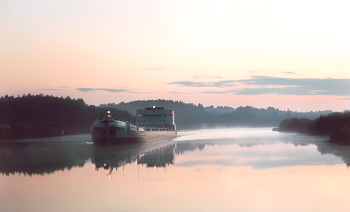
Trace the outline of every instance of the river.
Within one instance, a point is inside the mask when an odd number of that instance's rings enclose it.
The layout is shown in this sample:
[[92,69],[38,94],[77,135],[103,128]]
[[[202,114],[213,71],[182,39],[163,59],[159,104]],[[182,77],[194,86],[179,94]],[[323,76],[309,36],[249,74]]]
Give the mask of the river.
[[90,135],[79,135],[40,139],[19,140],[15,142],[0,142],[0,211],[10,212],[15,211],[350,211],[350,206],[347,201],[350,194],[350,147],[327,143],[327,137],[313,136],[303,134],[274,132],[271,128],[230,128],[178,132],[178,137],[174,139],[125,145],[96,146],[92,144]]

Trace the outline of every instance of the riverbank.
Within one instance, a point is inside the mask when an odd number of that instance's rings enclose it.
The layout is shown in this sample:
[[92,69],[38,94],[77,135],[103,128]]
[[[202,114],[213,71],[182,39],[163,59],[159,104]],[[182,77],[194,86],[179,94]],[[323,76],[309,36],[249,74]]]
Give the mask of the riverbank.
[[312,120],[301,118],[286,119],[281,122],[278,128],[273,128],[273,131],[286,132],[295,132],[304,133],[312,135],[318,135],[329,136],[329,142],[334,143],[345,144],[350,145],[350,111],[346,111],[342,113],[333,113],[326,116],[321,116],[314,120]]
[[89,133],[91,124],[98,118],[99,119],[105,118],[107,109],[109,110],[115,119],[126,121],[133,123],[136,119],[128,112],[115,109],[108,109],[86,104],[83,99],[75,99],[59,97],[36,95],[32,95],[28,94],[21,97],[6,96],[0,98],[0,140],[9,139],[20,139],[41,138],[54,137],[64,135],[73,135]]
[[46,142],[54,143],[58,143],[62,142],[69,143],[85,143],[92,142],[90,134],[77,134],[75,135],[71,135],[52,137],[39,138],[35,138],[15,139],[6,139],[0,140],[0,143],[15,143],[13,142],[20,143],[48,143]]

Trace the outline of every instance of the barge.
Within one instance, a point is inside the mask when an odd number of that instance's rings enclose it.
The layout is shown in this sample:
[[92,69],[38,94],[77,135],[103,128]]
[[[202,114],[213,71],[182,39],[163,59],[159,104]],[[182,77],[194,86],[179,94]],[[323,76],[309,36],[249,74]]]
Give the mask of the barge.
[[169,138],[173,138],[177,136],[174,111],[160,107],[153,106],[151,107],[147,107],[136,111],[136,125],[131,123],[113,119],[109,111],[108,111],[106,119],[100,120],[96,120],[92,125],[90,129],[92,139],[94,143],[119,143],[138,142],[142,142],[166,139]]

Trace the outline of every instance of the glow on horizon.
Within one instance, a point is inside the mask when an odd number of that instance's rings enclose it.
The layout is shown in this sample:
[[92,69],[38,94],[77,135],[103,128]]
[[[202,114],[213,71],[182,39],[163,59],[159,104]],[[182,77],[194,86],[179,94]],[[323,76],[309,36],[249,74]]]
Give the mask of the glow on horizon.
[[[339,88],[349,92],[337,93],[327,92],[321,93],[322,89],[306,88],[305,93],[285,93],[272,90],[250,94],[239,94],[240,90],[254,87],[263,89],[275,87],[276,84],[250,84],[245,82],[257,76],[261,76],[284,80],[289,79],[304,81],[308,79],[317,79],[321,82],[325,79],[350,80],[350,30],[346,26],[350,16],[346,9],[350,6],[348,1],[337,1],[332,3],[313,1],[292,1],[288,2],[272,1],[224,1],[220,2],[204,1],[121,1],[104,2],[83,1],[3,1],[0,16],[0,66],[0,95],[44,94],[84,99],[87,103],[97,105],[102,103],[152,99],[169,99],[198,104],[236,107],[250,105],[254,107],[270,107],[302,111],[319,110],[328,110],[341,111],[349,109],[350,103],[350,81],[346,81]],[[221,86],[211,86],[204,83],[212,83],[235,80],[242,82]],[[306,94],[311,89],[320,94]],[[193,83],[186,86],[175,82]],[[291,87],[302,86],[296,82]],[[291,85],[280,84],[286,88]],[[325,85],[325,89],[331,89]]]

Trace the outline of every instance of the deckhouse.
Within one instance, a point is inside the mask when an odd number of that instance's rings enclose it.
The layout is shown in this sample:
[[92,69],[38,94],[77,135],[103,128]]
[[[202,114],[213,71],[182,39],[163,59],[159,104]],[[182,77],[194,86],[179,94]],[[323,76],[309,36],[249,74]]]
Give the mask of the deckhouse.
[[136,110],[137,125],[139,128],[143,128],[146,131],[176,131],[175,118],[174,111],[172,110],[166,109],[163,107],[159,107],[154,106],[150,107],[145,107],[145,109],[142,109]]

